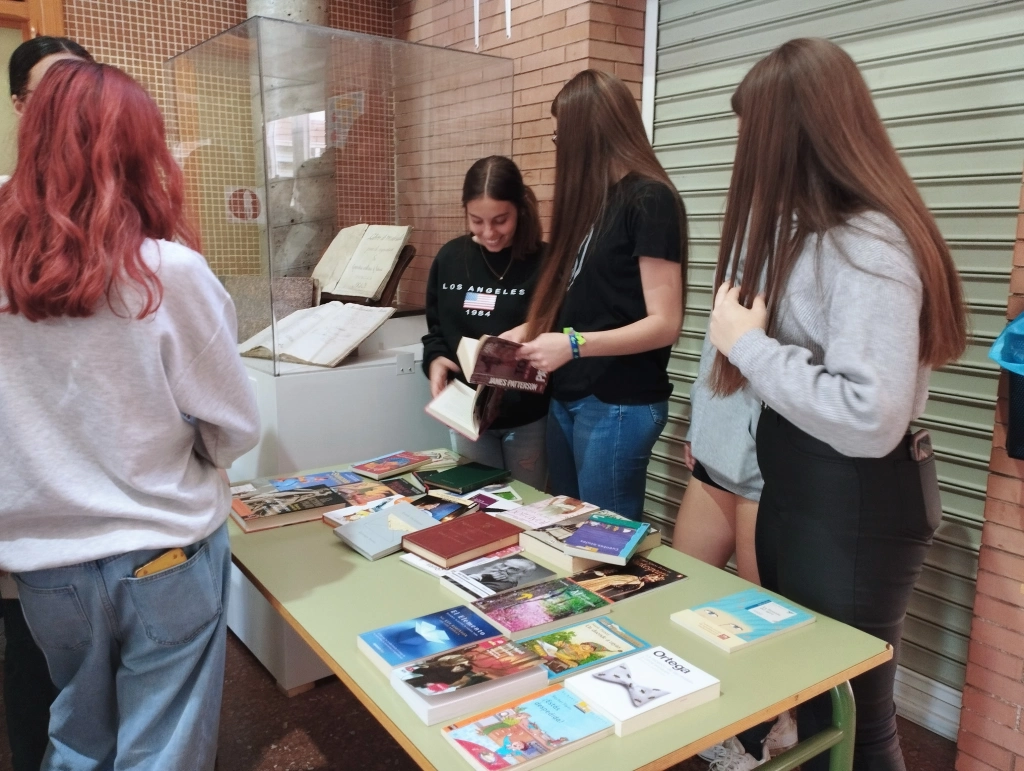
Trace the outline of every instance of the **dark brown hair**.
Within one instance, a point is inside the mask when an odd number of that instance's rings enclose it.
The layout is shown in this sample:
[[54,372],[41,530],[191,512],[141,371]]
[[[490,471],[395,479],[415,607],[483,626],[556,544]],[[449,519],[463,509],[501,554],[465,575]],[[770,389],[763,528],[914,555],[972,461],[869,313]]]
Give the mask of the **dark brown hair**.
[[10,95],[19,99],[24,99],[30,73],[33,67],[46,57],[56,54],[69,54],[86,61],[93,61],[91,54],[83,47],[75,41],[65,37],[37,36],[20,44],[13,52],[8,65]]
[[519,260],[540,251],[542,230],[537,200],[531,188],[525,184],[518,166],[509,158],[495,155],[483,158],[474,163],[467,172],[464,181],[462,197],[463,208],[471,201],[484,197],[513,204],[517,211],[517,222],[511,245],[512,259]]
[[[622,173],[629,172],[664,183],[675,193],[675,188],[654,153],[645,131],[637,103],[626,85],[615,76],[598,70],[584,70],[572,78],[559,92],[552,104],[551,113],[558,121],[558,142],[556,146],[556,171],[550,247],[531,302],[527,322],[527,340],[554,329],[568,286],[571,269],[580,247],[592,226],[599,237],[609,189]],[[682,291],[685,298],[688,248],[686,233],[686,214],[682,201],[676,193],[679,208]]]
[[[728,277],[734,284],[743,258],[740,302],[749,308],[764,275],[769,335],[774,329],[779,300],[806,239],[820,236],[860,212],[878,211],[898,225],[912,254],[924,288],[920,323],[920,362],[935,368],[959,357],[966,348],[966,324],[961,286],[955,264],[935,222],[892,145],[874,105],[868,88],[854,61],[840,47],[824,39],[794,39],[778,48],[751,68],[732,97],[732,108],[740,119],[739,137],[725,214],[715,282],[716,289]],[[716,393],[734,393],[743,383],[742,373],[719,353],[714,364],[712,380]]]

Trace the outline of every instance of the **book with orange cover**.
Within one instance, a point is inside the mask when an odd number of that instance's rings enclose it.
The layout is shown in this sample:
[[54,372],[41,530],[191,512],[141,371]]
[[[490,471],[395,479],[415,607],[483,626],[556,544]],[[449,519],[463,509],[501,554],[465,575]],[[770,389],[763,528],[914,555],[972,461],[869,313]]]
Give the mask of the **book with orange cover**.
[[491,552],[516,544],[522,529],[482,512],[475,512],[425,530],[405,535],[402,540],[402,548],[444,568],[451,568]]

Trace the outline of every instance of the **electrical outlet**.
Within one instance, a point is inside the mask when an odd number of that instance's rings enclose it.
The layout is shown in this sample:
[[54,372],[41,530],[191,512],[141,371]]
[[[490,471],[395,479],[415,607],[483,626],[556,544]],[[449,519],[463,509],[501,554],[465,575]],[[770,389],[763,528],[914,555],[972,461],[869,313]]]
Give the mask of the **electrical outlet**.
[[403,375],[414,374],[415,370],[415,363],[414,354],[407,352],[398,352],[396,355],[397,375]]

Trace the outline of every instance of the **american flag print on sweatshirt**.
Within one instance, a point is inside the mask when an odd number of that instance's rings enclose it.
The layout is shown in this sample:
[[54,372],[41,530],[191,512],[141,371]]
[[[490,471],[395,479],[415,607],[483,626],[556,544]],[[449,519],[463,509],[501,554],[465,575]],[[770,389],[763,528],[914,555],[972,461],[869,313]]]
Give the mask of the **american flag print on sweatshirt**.
[[474,292],[466,292],[463,308],[465,309],[486,310],[484,311],[494,310],[496,302],[496,295]]

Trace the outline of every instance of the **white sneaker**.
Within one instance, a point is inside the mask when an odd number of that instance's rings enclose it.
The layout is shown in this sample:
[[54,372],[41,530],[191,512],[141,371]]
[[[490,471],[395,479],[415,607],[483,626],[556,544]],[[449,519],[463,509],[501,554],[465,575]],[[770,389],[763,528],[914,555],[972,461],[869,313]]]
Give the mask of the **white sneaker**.
[[763,742],[765,750],[771,759],[795,746],[798,742],[797,725],[790,712],[786,711],[780,715]]
[[747,753],[737,738],[733,737],[722,744],[725,754],[711,762],[709,766],[709,771],[749,771],[767,762],[768,757],[763,757],[760,761]]
[[730,750],[726,748],[726,744],[730,742],[738,742],[734,736],[724,742],[712,746],[698,753],[698,757],[705,761],[711,763],[730,754]]

